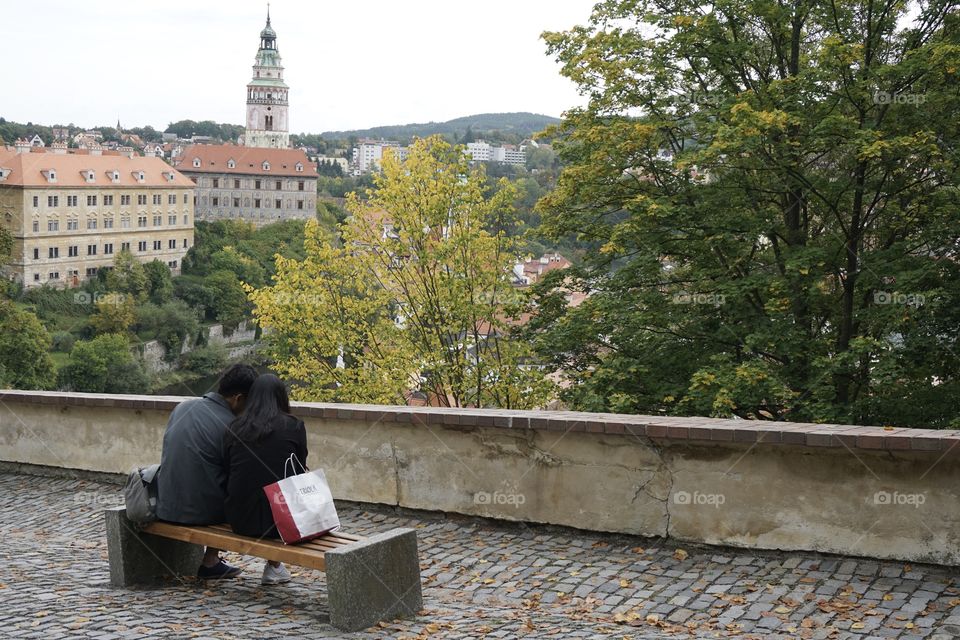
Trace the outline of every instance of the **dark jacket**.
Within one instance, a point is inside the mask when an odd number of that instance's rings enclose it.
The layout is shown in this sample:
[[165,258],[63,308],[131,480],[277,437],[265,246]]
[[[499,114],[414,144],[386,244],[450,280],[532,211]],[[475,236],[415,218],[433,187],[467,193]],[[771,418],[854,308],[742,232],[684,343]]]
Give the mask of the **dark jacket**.
[[226,472],[224,464],[223,436],[234,416],[228,404],[219,394],[210,392],[200,398],[186,401],[178,405],[171,414],[164,434],[160,471],[158,477],[158,495],[157,514],[159,519],[182,524],[219,524],[225,521],[224,505],[226,485]]
[[[306,466],[307,449],[305,425],[303,421],[284,413],[271,421],[269,433],[257,441],[238,440],[228,429],[225,439],[225,460],[228,471],[226,506],[226,519],[235,533],[261,538],[279,538],[269,503],[262,488],[286,477],[284,467],[290,453],[295,453],[302,464]],[[299,467],[288,475],[301,473]]]

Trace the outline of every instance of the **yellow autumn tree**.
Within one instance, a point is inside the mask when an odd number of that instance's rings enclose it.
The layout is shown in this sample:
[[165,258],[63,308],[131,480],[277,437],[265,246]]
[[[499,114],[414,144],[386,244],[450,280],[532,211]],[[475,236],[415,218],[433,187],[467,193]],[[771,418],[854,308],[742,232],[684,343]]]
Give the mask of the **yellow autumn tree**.
[[405,162],[388,155],[365,200],[351,194],[347,206],[350,216],[338,229],[340,238],[329,237],[315,222],[307,223],[304,260],[277,259],[272,286],[248,290],[260,326],[270,329],[270,343],[278,372],[298,382],[294,394],[301,399],[403,404],[409,391],[421,391],[443,406],[542,407],[554,389],[534,360],[527,344],[513,338],[512,327],[520,304],[509,280],[519,247],[505,231],[514,224],[516,190],[505,180],[488,196],[483,168],[472,168],[461,150],[436,137],[415,141]]

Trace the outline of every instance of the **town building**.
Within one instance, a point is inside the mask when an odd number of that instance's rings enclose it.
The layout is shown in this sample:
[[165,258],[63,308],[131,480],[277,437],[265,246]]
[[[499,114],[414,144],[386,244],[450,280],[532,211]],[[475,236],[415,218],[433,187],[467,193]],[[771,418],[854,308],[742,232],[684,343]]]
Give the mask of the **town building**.
[[359,175],[376,170],[381,166],[385,153],[394,153],[400,161],[405,160],[408,154],[408,149],[400,145],[399,142],[383,140],[361,139],[353,150],[353,155],[351,164],[354,175]]
[[513,267],[514,279],[514,283],[518,285],[525,286],[532,285],[539,281],[544,275],[554,270],[569,268],[572,263],[562,255],[557,252],[545,254],[539,258],[528,258],[524,262],[518,263]]
[[470,156],[473,161],[482,162],[488,162],[491,160],[492,148],[490,144],[482,140],[471,142],[466,144],[465,153]]
[[283,79],[283,69],[268,9],[266,25],[260,34],[260,44],[253,70],[253,76],[247,87],[246,112],[246,126],[241,145],[229,144],[224,145],[202,144],[194,136],[194,144],[179,148],[170,147],[170,162],[196,185],[194,202],[197,219],[209,221],[221,219],[242,220],[260,226],[289,219],[308,219],[316,216],[317,180],[317,166],[301,149],[290,149],[288,125],[288,87]]
[[268,8],[266,27],[260,33],[260,45],[253,68],[253,76],[247,87],[246,126],[243,142],[244,146],[282,149],[290,148],[288,113],[288,96],[289,88],[283,79],[283,69],[276,41],[277,35],[272,27]]
[[317,178],[316,163],[310,162],[303,150],[259,148],[235,145],[193,145],[185,148],[173,163],[175,167],[196,184],[195,211],[198,220],[236,219],[246,221],[260,226],[288,219],[308,219],[316,216]]
[[9,262],[3,269],[3,275],[28,287],[49,284],[56,286],[76,286],[102,268],[111,268],[117,253],[126,249],[143,262],[160,260],[176,274],[194,238],[193,182],[158,158],[135,156],[132,151],[109,154],[100,149],[68,150],[65,143],[58,142],[45,149],[32,148],[29,141],[18,141],[16,148],[0,147],[0,224],[13,235],[13,248]]
[[524,146],[519,147],[511,145],[494,146],[483,140],[476,141],[467,143],[464,153],[470,157],[473,162],[495,162],[516,165],[526,165],[526,155]]

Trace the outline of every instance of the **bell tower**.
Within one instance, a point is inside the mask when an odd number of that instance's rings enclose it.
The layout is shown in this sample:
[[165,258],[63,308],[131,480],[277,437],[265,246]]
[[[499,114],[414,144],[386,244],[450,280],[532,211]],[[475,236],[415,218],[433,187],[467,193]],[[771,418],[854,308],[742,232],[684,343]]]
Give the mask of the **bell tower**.
[[281,148],[289,148],[288,97],[289,88],[283,80],[283,68],[276,42],[276,33],[272,28],[268,4],[266,25],[260,34],[260,45],[253,68],[253,76],[247,88],[246,128],[244,138],[244,145],[250,147]]

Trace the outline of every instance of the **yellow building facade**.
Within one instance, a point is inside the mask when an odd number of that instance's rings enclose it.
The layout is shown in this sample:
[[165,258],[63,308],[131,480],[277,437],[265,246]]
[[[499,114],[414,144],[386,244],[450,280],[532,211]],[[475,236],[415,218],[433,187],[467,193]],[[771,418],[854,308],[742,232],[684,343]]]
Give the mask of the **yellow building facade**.
[[75,286],[96,275],[99,268],[109,268],[120,251],[127,250],[142,262],[161,260],[175,274],[179,273],[183,257],[194,243],[194,183],[158,158],[137,156],[132,153],[83,152],[71,153],[62,145],[40,151],[19,145],[15,148],[0,147],[0,224],[12,234],[14,241],[12,253],[3,270],[3,275],[28,287],[49,284],[55,286]]

